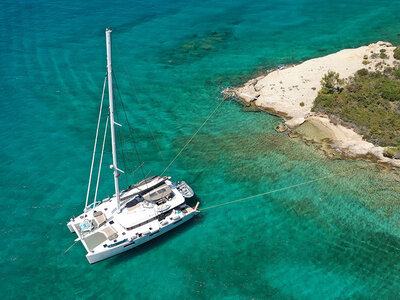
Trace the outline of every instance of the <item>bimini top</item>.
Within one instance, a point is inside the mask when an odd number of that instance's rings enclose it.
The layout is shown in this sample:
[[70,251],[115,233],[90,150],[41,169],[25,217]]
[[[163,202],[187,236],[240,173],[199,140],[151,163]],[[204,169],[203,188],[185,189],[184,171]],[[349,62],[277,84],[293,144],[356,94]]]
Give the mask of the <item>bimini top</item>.
[[164,184],[159,187],[151,191],[143,196],[144,200],[152,202],[157,201],[165,197],[169,196],[172,192],[170,188],[167,184]]

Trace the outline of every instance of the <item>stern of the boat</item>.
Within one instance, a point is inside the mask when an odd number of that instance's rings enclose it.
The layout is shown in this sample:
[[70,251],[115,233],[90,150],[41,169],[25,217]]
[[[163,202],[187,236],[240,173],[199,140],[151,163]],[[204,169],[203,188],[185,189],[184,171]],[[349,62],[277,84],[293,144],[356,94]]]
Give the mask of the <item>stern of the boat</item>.
[[75,228],[74,230],[73,223],[74,221],[71,217],[71,219],[67,224],[67,226],[71,233],[75,233]]

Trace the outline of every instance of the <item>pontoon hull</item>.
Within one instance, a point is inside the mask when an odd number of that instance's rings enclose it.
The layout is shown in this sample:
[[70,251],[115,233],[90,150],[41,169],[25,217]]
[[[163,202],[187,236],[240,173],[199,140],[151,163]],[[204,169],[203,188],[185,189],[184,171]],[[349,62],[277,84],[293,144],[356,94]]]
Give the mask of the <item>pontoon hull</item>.
[[177,227],[183,223],[191,219],[200,212],[198,211],[194,211],[190,213],[170,224],[164,227],[160,228],[158,232],[151,234],[151,233],[146,236],[136,240],[132,242],[127,241],[107,251],[99,253],[88,253],[86,256],[90,264],[96,263],[132,249],[145,243],[173,229]]

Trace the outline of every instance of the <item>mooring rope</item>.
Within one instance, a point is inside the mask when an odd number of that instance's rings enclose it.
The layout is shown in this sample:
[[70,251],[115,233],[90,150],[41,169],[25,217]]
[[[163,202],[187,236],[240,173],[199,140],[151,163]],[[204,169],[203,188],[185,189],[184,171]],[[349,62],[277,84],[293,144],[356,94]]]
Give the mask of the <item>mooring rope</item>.
[[181,154],[191,142],[198,133],[204,126],[219,108],[223,103],[224,103],[225,99],[222,99],[217,106],[202,124],[197,130],[189,139],[186,143],[178,153],[175,157],[164,170],[161,174],[160,177],[164,176],[163,175],[174,162]]
[[247,200],[262,196],[269,194],[275,193],[281,191],[291,189],[300,186],[313,183],[319,181],[334,177],[343,174],[351,172],[357,170],[355,169],[351,169],[353,170],[349,170],[337,173],[322,177],[311,180],[293,185],[286,187],[266,192],[259,194],[238,199],[231,201],[218,204],[204,208],[198,210],[202,211],[227,205]]

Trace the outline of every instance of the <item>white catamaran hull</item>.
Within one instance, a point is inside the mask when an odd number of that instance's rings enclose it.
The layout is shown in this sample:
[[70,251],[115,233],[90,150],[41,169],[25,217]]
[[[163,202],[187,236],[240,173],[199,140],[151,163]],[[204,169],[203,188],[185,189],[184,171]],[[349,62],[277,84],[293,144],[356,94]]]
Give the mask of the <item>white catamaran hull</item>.
[[169,231],[189,220],[200,212],[196,210],[184,216],[180,219],[173,222],[159,229],[159,232],[151,233],[132,242],[131,241],[127,241],[106,252],[98,253],[88,253],[86,256],[90,264],[96,263],[103,260],[107,259],[111,257],[129,250],[141,245]]
[[[185,199],[194,195],[193,191],[184,181],[178,186],[170,181],[171,177],[154,176],[144,179],[138,183],[128,186],[125,190],[120,191],[118,178],[124,171],[118,169],[115,130],[114,125],[123,126],[114,120],[113,79],[111,57],[111,30],[106,29],[107,71],[106,77],[104,82],[97,127],[84,211],[80,216],[71,218],[67,225],[69,230],[78,236],[75,242],[81,241],[86,250],[89,263],[95,263],[136,247],[161,235],[187,221],[199,213],[198,207],[199,201],[193,209],[185,203]],[[101,201],[97,201],[97,195],[108,124],[110,124],[112,156],[113,160],[110,167],[113,171],[115,194]],[[109,111],[105,124],[102,147],[93,204],[88,203],[91,188],[93,169],[96,155],[97,143],[102,113],[103,102],[107,78],[108,79]]]

